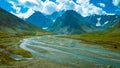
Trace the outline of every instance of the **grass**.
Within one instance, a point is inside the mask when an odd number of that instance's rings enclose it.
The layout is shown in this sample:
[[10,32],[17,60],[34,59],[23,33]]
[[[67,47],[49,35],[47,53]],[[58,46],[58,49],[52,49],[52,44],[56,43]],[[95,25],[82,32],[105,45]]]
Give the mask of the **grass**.
[[[1,52],[0,52],[0,66],[1,66],[5,64],[5,65],[9,65],[10,64],[10,62],[14,62],[14,60],[12,58],[8,57],[9,56]],[[9,62],[9,61],[11,61]]]
[[[29,33],[23,32],[25,33],[9,33],[9,34],[4,32],[0,32],[0,49],[3,49],[13,54],[23,55],[21,56],[25,57],[29,57],[27,58],[32,57],[31,53],[29,53],[29,52],[24,50],[19,47],[19,44],[20,40],[25,39],[23,38],[28,38],[37,36],[48,35],[52,35],[52,33],[42,33],[38,32],[37,34]],[[11,62],[13,61],[11,60],[16,61],[14,60],[8,56],[1,51],[0,52],[0,65],[5,65],[9,63],[10,62]]]
[[120,21],[118,21],[118,23],[109,29],[100,33],[101,32],[91,33],[84,34],[78,35],[72,35],[62,36],[62,37],[75,39],[80,40],[85,43],[92,44],[96,44],[104,47],[108,49],[113,50],[120,51]]
[[21,61],[14,63],[14,64],[13,68],[75,68],[73,67],[66,65],[55,63],[44,60],[31,60],[29,61]]
[[[44,60],[33,60],[23,61],[25,60],[19,61],[15,60],[11,58],[7,55],[1,51],[0,52],[0,68],[72,68],[72,67],[65,65],[51,62]],[[19,47],[19,41],[25,38],[35,37],[35,36],[50,35],[54,35],[51,33],[42,33],[38,32],[37,34],[33,35],[34,34],[30,35],[28,35],[21,33],[23,34],[13,34],[15,33],[11,34],[3,33],[0,32],[0,49],[3,49],[11,53],[21,55],[25,57],[32,57],[31,53],[28,52],[24,50]],[[45,52],[46,54],[46,51],[42,50],[40,50],[40,52]]]
[[104,47],[108,49],[113,50],[120,51],[120,32],[105,32],[101,33],[92,33],[77,35],[72,35],[60,36],[66,38],[70,38],[80,40],[84,43],[92,44],[96,44]]
[[[20,37],[20,36],[16,36],[14,35],[14,36],[10,36],[11,34],[10,35],[6,33],[0,33],[0,48],[3,49],[9,52],[15,54],[23,55],[24,57],[31,57],[32,55],[29,52],[22,50],[19,46],[19,45],[17,45],[21,39],[22,40],[24,38],[23,36]],[[11,62],[11,59],[14,60],[2,52],[0,52],[1,56],[0,56],[0,59],[1,60],[0,63],[1,65],[3,65],[8,63]],[[5,61],[3,62],[3,61]],[[13,35],[13,34],[12,34]],[[5,62],[6,61],[6,62]]]

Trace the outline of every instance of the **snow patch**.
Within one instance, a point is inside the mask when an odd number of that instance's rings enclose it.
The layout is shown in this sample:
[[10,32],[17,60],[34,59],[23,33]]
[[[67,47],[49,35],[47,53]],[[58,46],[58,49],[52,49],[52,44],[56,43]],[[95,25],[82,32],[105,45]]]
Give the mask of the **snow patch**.
[[101,17],[96,19],[99,21],[101,20]]
[[55,22],[55,20],[52,20],[52,22]]
[[101,24],[102,23],[98,22],[97,21],[96,26],[101,26]]
[[118,18],[118,16],[115,17]]
[[107,21],[101,26],[104,26],[110,22],[108,21]]
[[96,26],[101,26],[100,19],[101,21],[101,18],[97,18],[98,22],[97,21]]
[[110,22],[108,21],[107,21],[103,24],[105,25]]
[[43,27],[45,28],[41,28],[45,30],[49,28],[47,27]]

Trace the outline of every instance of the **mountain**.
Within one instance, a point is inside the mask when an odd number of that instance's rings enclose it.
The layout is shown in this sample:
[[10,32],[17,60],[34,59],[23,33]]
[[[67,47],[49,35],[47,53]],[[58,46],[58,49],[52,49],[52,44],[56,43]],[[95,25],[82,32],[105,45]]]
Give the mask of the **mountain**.
[[120,20],[120,16],[116,15],[92,15],[84,18],[88,23],[92,23],[90,24],[99,28],[102,28],[107,29],[111,27],[113,25],[118,21]]
[[113,28],[118,29],[120,29],[120,19],[119,19],[116,24],[117,25],[113,26]]
[[[6,11],[1,8],[0,9],[0,32],[7,32],[11,33],[20,32],[32,32],[41,31],[41,29],[40,29],[37,27],[31,24],[27,23],[23,20]],[[43,31],[44,30],[42,30],[42,31]]]
[[54,23],[53,27],[51,29],[52,32],[59,34],[77,34],[89,32],[96,31],[95,27],[89,24],[85,21],[84,22],[84,18],[76,12],[72,10],[70,10],[66,11],[61,17],[58,17]]
[[107,32],[111,34],[113,33],[114,34],[119,34],[118,37],[120,34],[120,20],[118,21],[117,22],[115,25],[112,25],[114,26],[109,29],[108,30]]
[[66,35],[62,37],[70,38],[82,41],[85,43],[90,44],[95,44],[96,46],[96,44],[101,46],[109,50],[114,50],[118,52],[119,50],[120,52],[120,20],[113,25],[112,26],[112,27],[104,31],[100,32],[96,32],[83,34],[79,35],[81,34],[75,35]]
[[30,17],[26,19],[26,21],[35,25],[39,27],[45,29],[43,28],[47,28],[51,26],[52,25],[52,21],[47,17],[41,13],[37,11],[38,12],[36,12],[30,16]]
[[54,22],[54,21],[64,13],[64,11],[58,11],[60,12],[55,12],[50,15],[45,15]]

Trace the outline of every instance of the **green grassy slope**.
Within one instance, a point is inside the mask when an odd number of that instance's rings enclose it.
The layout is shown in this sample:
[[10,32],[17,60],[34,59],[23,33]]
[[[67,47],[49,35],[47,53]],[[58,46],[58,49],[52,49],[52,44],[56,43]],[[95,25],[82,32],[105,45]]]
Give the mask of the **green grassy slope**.
[[71,38],[79,40],[82,40],[82,42],[90,44],[95,44],[100,45],[108,49],[112,50],[116,50],[120,51],[120,22],[119,22],[110,29],[104,32],[98,33],[91,33],[78,35],[74,35],[62,36],[63,37]]
[[7,32],[11,33],[22,32],[32,32],[39,31],[43,31],[43,30],[31,24],[27,23],[23,20],[6,11],[1,8],[0,9],[0,32]]

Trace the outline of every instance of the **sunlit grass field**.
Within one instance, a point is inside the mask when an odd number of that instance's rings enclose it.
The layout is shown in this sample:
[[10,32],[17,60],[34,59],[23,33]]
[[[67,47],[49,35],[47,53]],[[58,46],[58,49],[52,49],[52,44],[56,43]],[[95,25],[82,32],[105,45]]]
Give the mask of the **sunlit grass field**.
[[110,32],[112,33],[108,32],[110,33],[106,32],[104,33],[92,33],[77,35],[70,35],[60,36],[62,37],[75,39],[80,40],[85,43],[92,44],[96,44],[104,47],[111,50],[115,50],[120,51],[120,32]]

